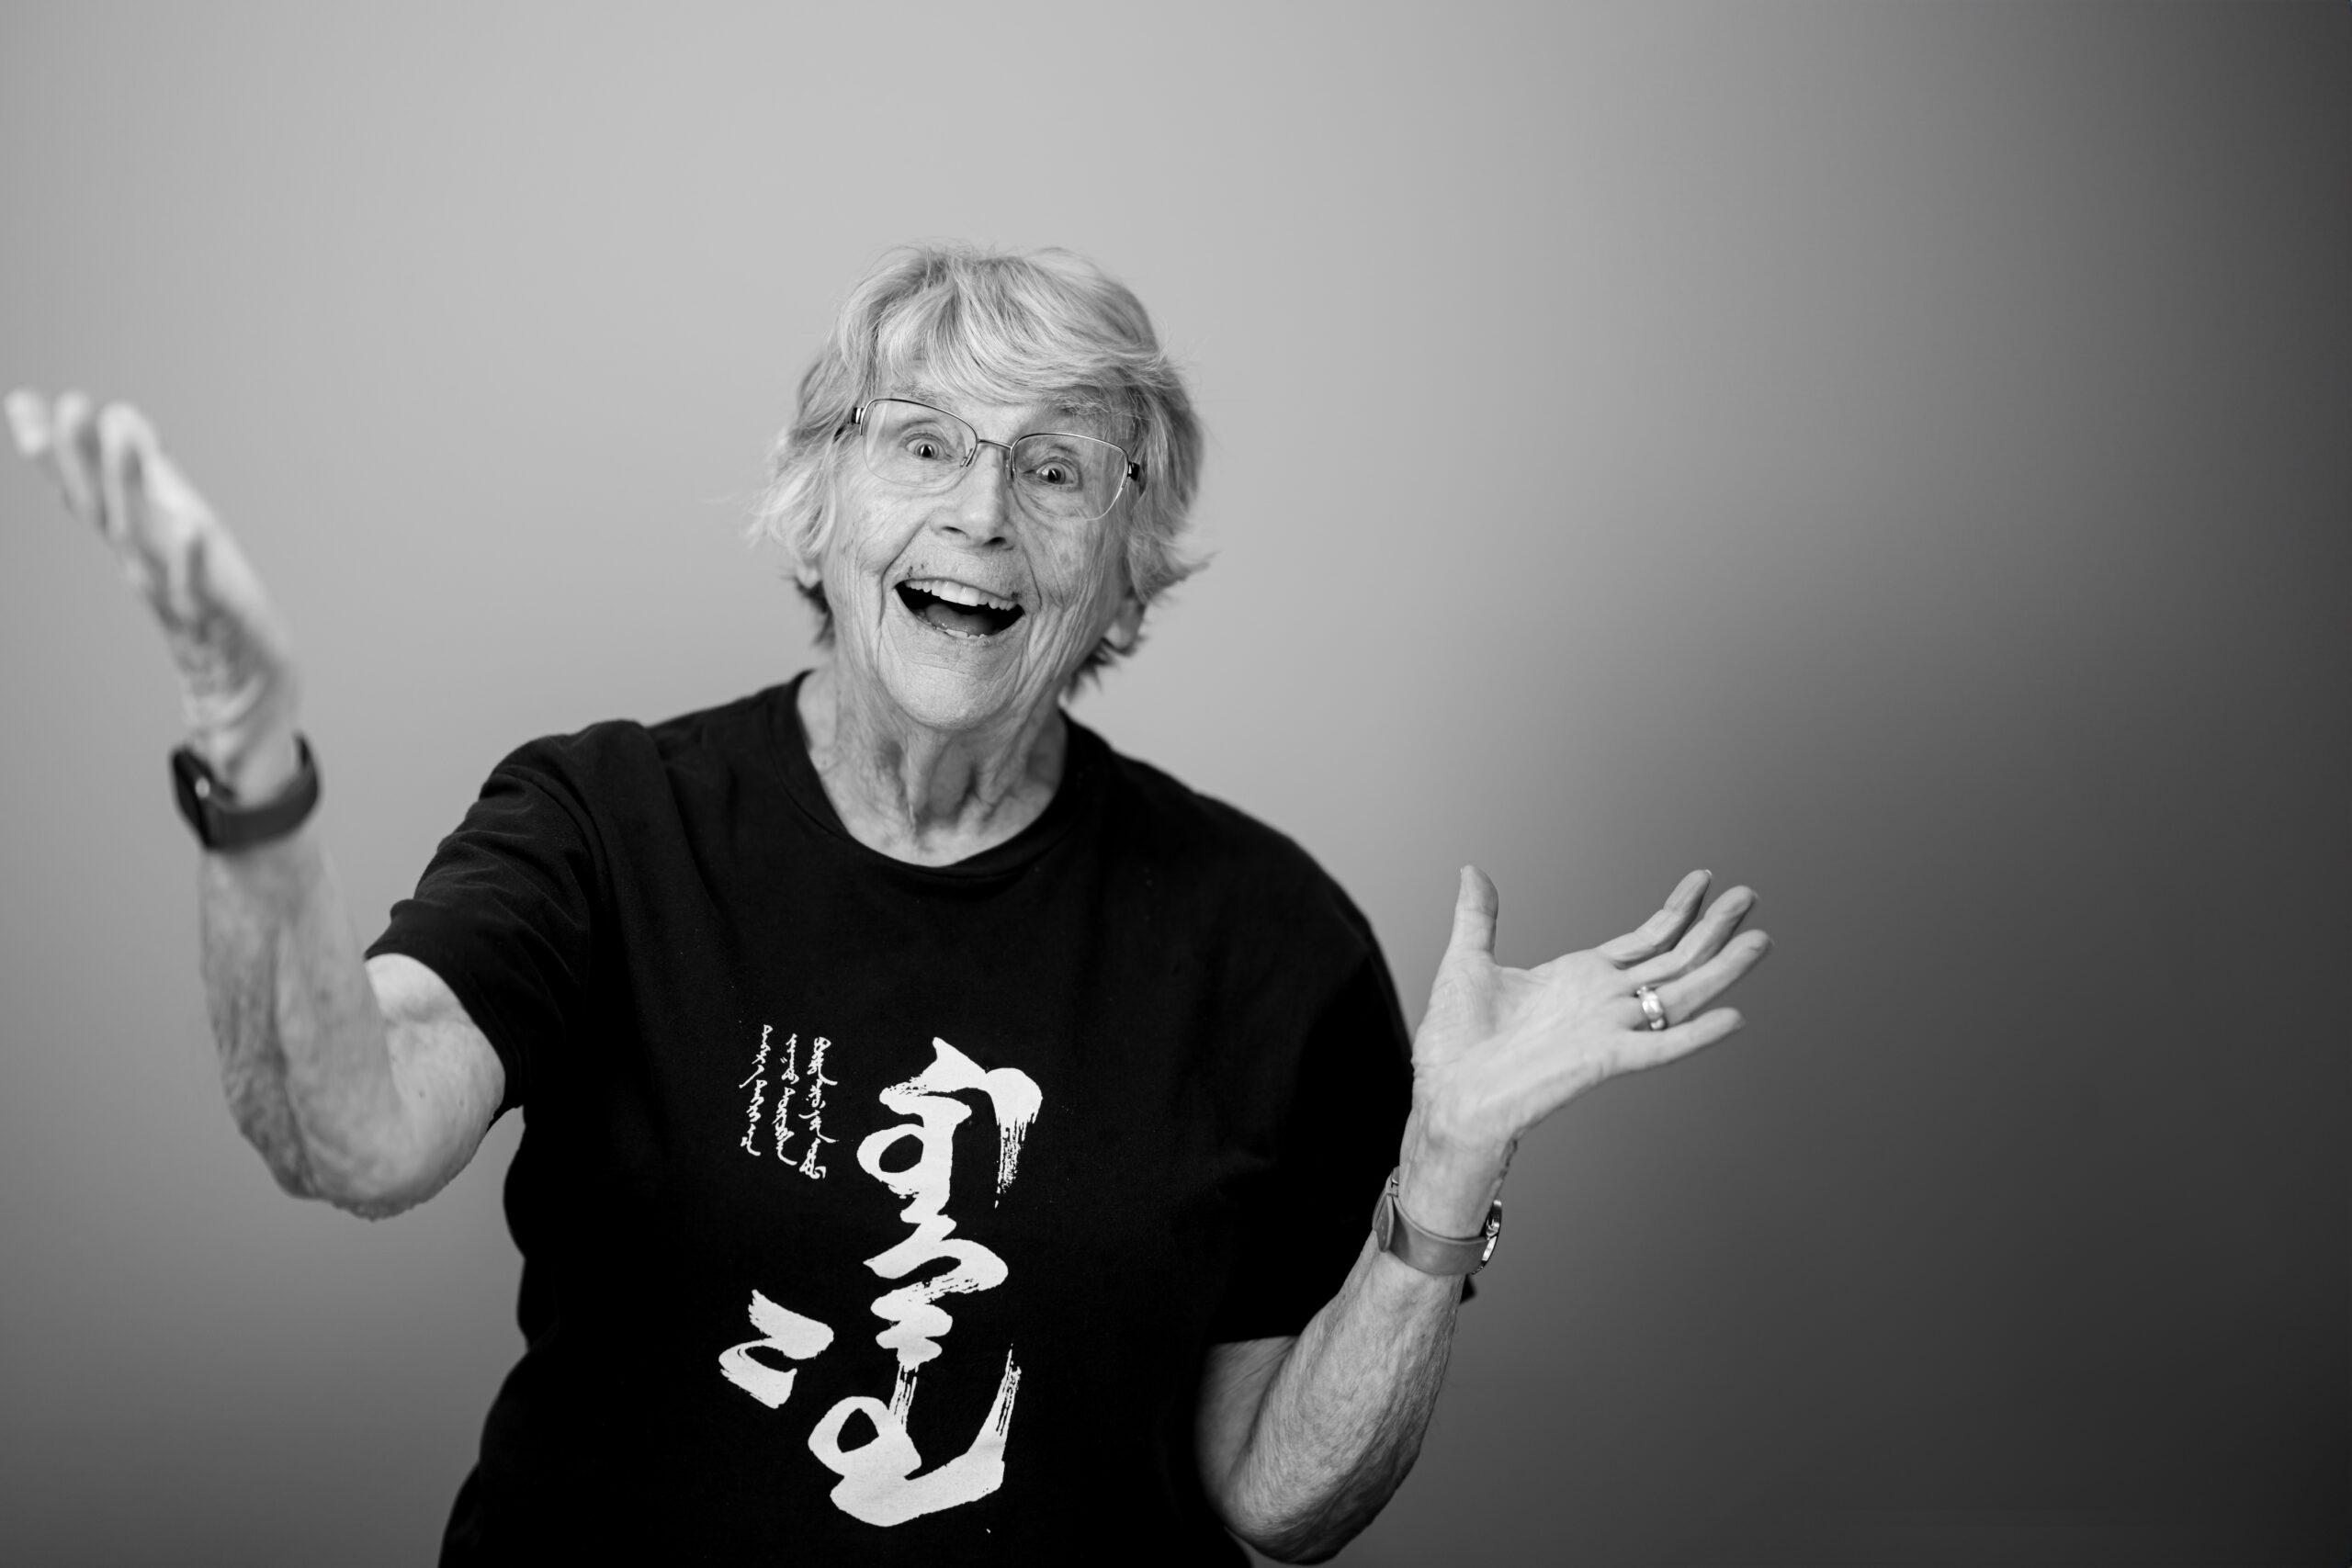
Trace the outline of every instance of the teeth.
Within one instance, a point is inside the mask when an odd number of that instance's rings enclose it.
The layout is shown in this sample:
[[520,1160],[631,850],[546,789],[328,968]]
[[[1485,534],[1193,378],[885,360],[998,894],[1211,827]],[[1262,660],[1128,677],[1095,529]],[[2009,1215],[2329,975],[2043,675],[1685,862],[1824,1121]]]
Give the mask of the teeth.
[[941,579],[915,579],[908,581],[905,585],[948,602],[977,607],[985,607],[1001,611],[1011,611],[1017,607],[1013,601],[991,594],[958,581]]

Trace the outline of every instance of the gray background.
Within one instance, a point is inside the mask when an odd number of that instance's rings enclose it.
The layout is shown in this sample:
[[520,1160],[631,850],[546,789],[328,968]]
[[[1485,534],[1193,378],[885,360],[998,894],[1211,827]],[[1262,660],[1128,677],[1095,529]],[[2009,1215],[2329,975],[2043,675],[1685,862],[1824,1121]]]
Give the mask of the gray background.
[[[1212,439],[1201,523],[1217,561],[1155,616],[1151,645],[1079,710],[1117,743],[1299,836],[1372,912],[1417,1016],[1465,858],[1498,877],[1505,954],[1526,963],[1627,929],[1694,864],[1758,886],[1779,954],[1739,995],[1751,1027],[1724,1048],[1583,1099],[1531,1138],[1419,1470],[1343,1563],[2331,1562],[2348,1554],[2345,795],[2352,168],[2346,7],[745,6],[87,6],[0,10],[0,380],[134,398],[239,533],[297,628],[327,789],[322,820],[369,934],[500,753],[530,734],[707,705],[789,674],[808,659],[808,621],[737,527],[769,435],[840,295],[885,244],[924,234],[1078,247],[1131,281],[1193,374]],[[0,476],[0,1556],[20,1562],[398,1563],[425,1561],[517,1337],[498,1190],[514,1122],[425,1210],[378,1226],[280,1197],[220,1104],[196,972],[191,850],[167,803],[175,687],[142,612],[30,471]]]

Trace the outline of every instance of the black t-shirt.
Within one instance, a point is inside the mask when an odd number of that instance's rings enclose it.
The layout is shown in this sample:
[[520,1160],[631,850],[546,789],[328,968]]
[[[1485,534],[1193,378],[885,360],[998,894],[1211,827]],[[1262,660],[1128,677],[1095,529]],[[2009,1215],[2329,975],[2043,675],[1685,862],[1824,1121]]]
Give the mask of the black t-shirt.
[[797,682],[652,727],[616,722],[526,744],[504,760],[370,952],[411,954],[447,981],[497,1051],[526,1126],[506,1182],[507,1216],[525,1259],[518,1314],[528,1348],[496,1399],[446,1540],[444,1563],[532,1562],[571,1544],[680,1562],[1243,1562],[1202,1495],[1192,1437],[1201,1361],[1209,1344],[1299,1333],[1356,1259],[1409,1106],[1408,1044],[1391,982],[1365,918],[1295,843],[1070,726],[1064,778],[1046,811],[1012,840],[950,867],[914,867],[849,837],[816,776],[797,716]]

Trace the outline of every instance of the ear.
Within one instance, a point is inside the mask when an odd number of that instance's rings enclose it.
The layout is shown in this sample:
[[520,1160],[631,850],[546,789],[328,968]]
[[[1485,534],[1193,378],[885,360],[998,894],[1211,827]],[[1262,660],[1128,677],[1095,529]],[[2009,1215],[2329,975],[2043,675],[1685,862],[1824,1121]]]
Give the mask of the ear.
[[1131,653],[1139,639],[1141,623],[1146,612],[1145,603],[1130,589],[1125,592],[1104,635],[1104,639],[1118,654]]

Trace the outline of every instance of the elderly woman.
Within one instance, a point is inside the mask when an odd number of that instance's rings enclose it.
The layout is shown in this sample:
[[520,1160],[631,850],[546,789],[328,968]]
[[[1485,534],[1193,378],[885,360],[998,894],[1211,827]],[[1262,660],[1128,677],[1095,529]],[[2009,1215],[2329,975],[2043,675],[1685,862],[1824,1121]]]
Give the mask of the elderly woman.
[[424,1201],[463,1168],[501,1111],[527,1117],[507,1186],[527,1349],[499,1393],[446,1535],[445,1563],[535,1562],[572,1548],[656,1561],[1235,1562],[1234,1534],[1283,1561],[1328,1557],[1373,1518],[1409,1470],[1436,1397],[1464,1280],[1495,1248],[1502,1178],[1518,1138],[1586,1088],[1722,1039],[1740,1020],[1712,1002],[1767,951],[1742,888],[1702,909],[1703,872],[1630,935],[1524,972],[1494,962],[1495,888],[1467,867],[1429,1011],[1409,1037],[1368,920],[1288,838],[1115,750],[1064,711],[1078,682],[1136,647],[1149,605],[1191,569],[1180,548],[1201,445],[1186,394],[1130,291],[1072,255],[924,248],[895,254],[856,288],[801,389],[758,519],[823,617],[824,662],[780,686],[653,726],[610,722],[513,751],[363,954],[308,810],[319,793],[286,636],[233,542],[130,407],[12,397],[17,438],[109,541],[161,619],[185,681],[191,733],[174,766],[202,855],[203,964],[232,1110],[286,1190],[379,1217]]

